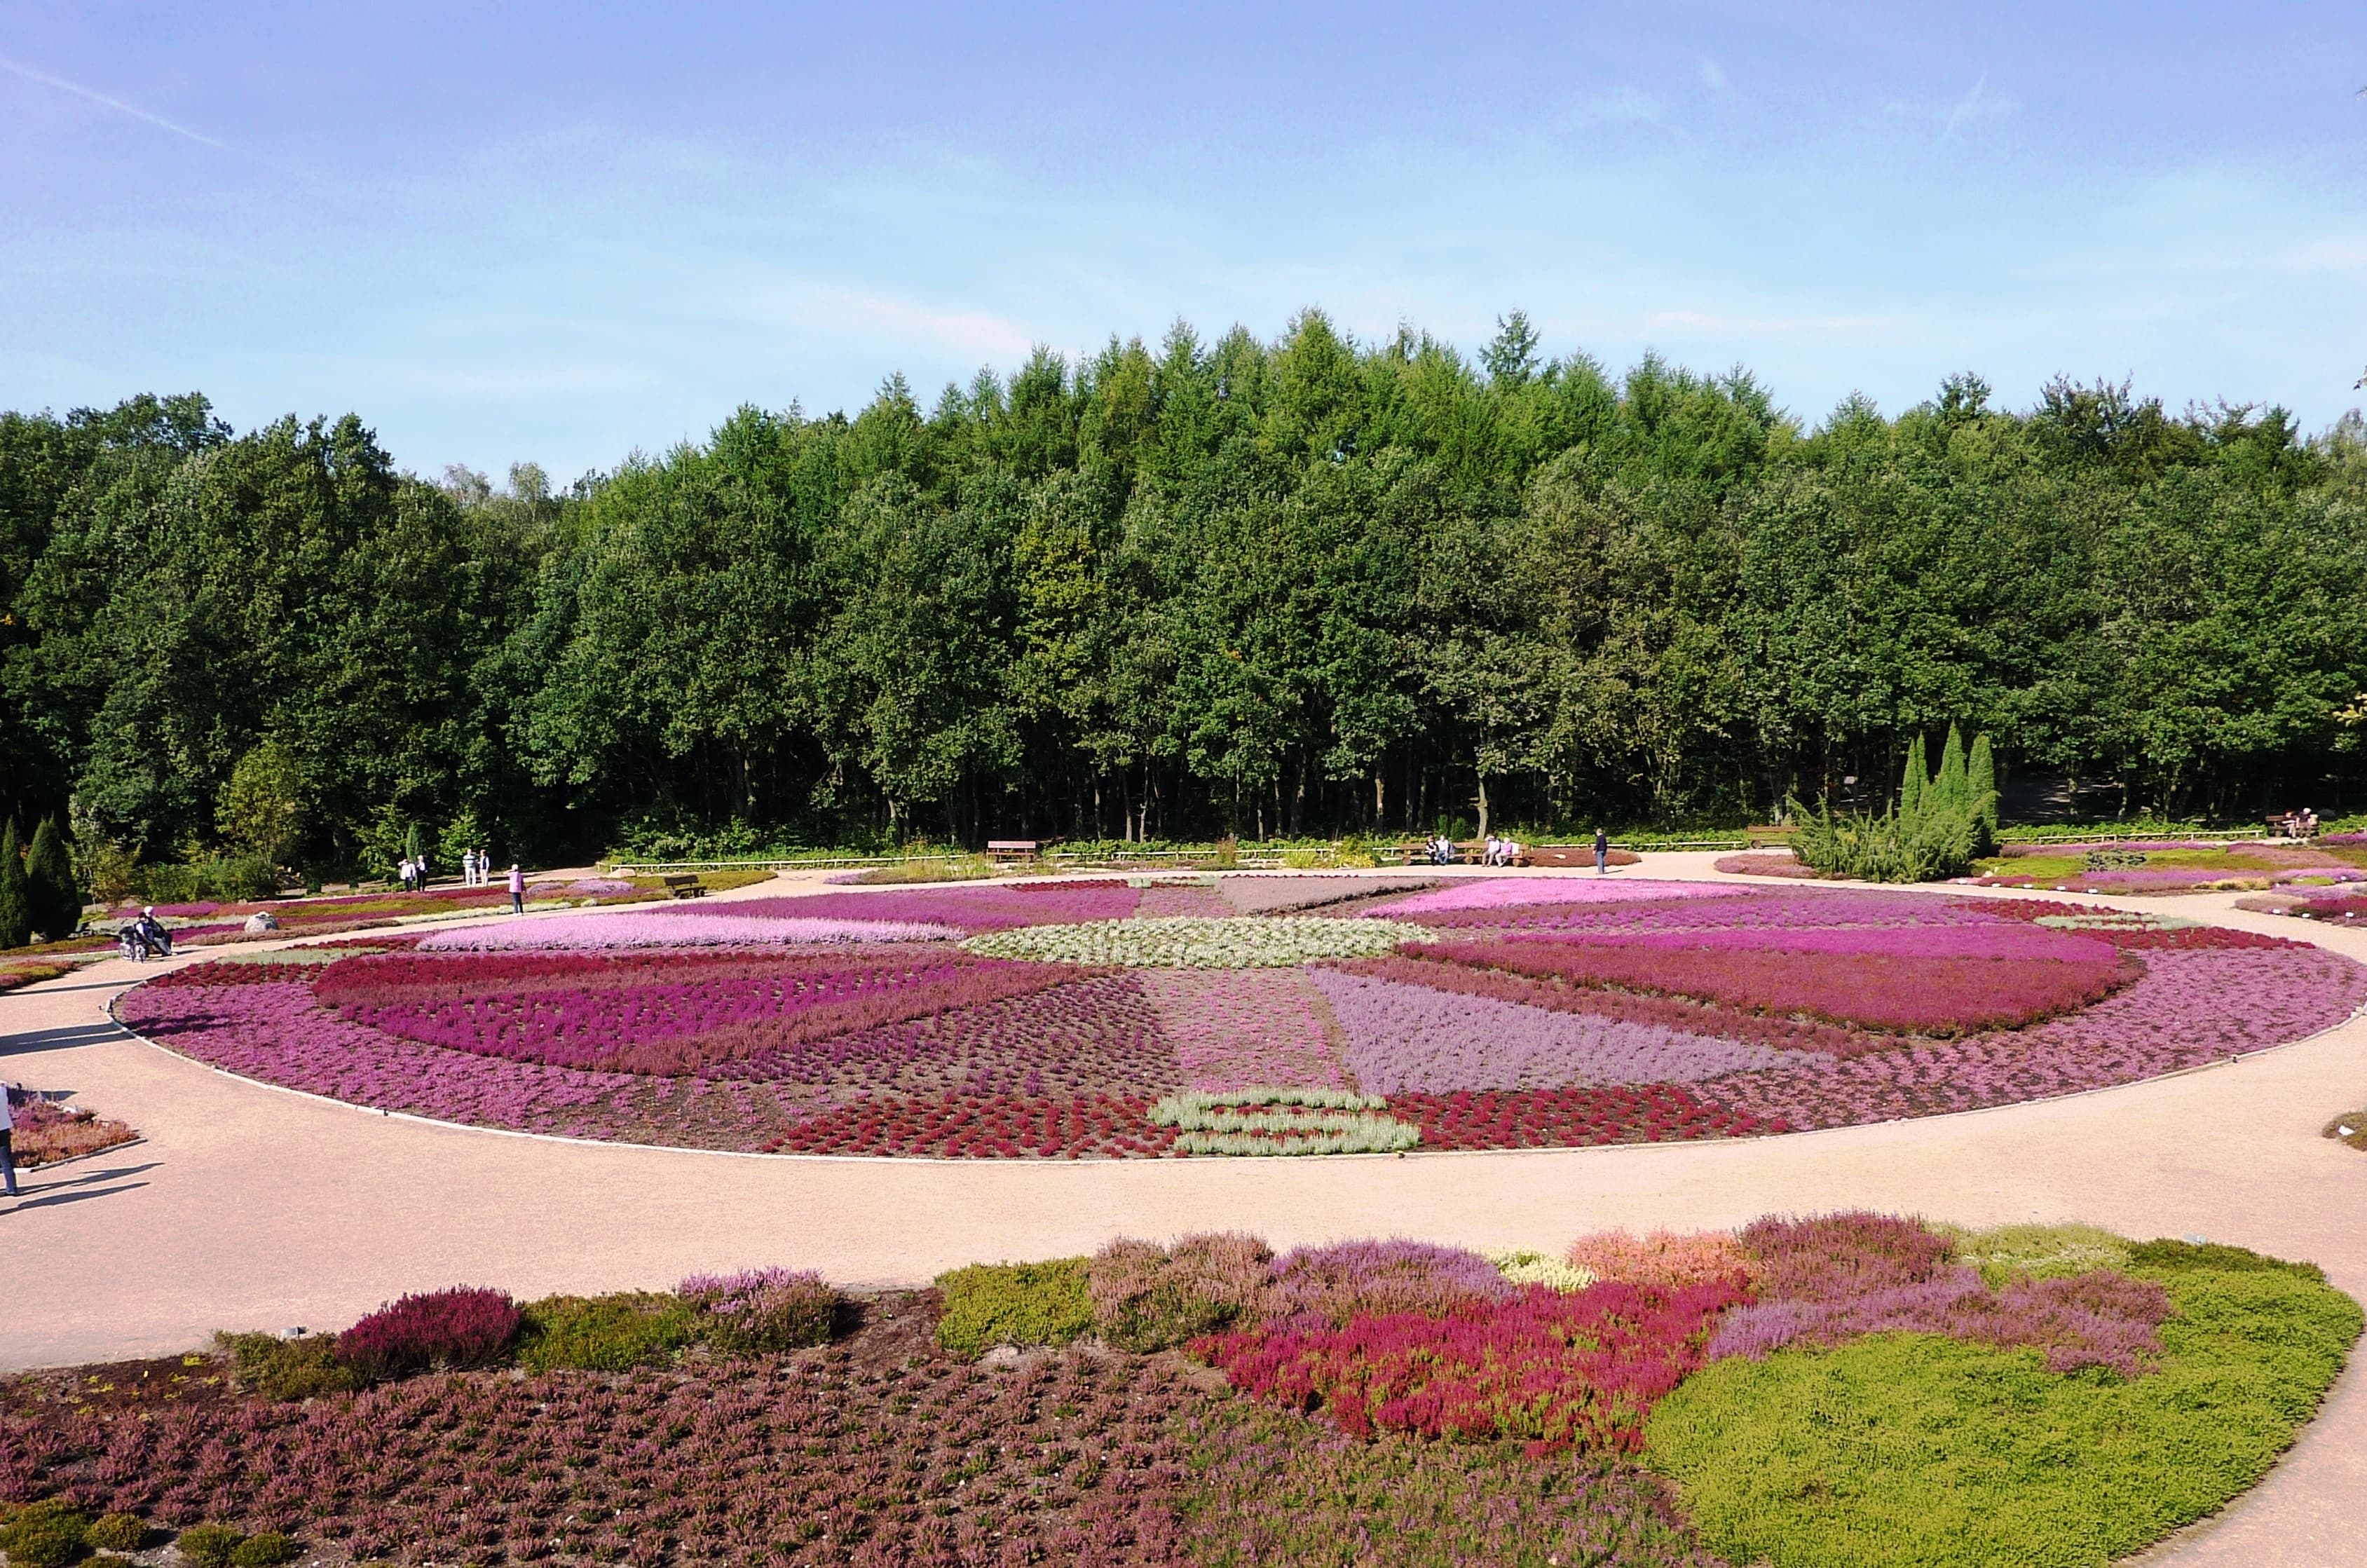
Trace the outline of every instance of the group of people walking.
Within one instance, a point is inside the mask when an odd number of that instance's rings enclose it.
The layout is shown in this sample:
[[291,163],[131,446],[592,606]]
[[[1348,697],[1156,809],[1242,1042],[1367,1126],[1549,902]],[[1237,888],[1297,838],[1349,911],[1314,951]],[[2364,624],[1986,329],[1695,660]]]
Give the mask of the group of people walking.
[[[464,887],[491,887],[494,874],[489,852],[480,849],[464,850],[460,858]],[[405,855],[398,869],[405,892],[424,892],[429,881],[427,858],[422,854],[416,856]],[[513,863],[506,873],[506,890],[510,896],[513,913],[523,914],[524,876],[520,864]]]

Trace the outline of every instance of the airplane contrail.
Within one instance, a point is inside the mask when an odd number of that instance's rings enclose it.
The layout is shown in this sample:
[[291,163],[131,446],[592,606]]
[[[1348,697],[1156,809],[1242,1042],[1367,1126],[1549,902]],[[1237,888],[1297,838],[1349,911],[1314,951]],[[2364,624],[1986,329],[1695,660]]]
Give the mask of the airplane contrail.
[[222,142],[133,105],[69,81],[0,58],[0,68],[28,80],[80,97],[183,137],[217,149],[229,150]]

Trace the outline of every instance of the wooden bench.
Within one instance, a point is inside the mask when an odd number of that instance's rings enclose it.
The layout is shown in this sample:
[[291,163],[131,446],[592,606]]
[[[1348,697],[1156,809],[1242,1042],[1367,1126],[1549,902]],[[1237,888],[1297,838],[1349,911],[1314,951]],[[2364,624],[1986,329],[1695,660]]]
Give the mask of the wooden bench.
[[990,840],[986,846],[989,858],[998,862],[1035,858],[1040,852],[1043,843],[1038,840]]
[[708,892],[696,874],[669,874],[662,878],[666,892],[672,899],[684,899],[705,897]]
[[1750,825],[1745,829],[1749,847],[1753,850],[1773,846],[1788,846],[1795,831],[1792,825]]

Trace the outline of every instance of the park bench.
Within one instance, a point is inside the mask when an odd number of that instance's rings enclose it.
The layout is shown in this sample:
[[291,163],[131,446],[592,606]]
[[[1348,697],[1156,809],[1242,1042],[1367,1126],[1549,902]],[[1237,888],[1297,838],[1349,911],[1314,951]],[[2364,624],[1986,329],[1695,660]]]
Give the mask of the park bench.
[[1035,858],[1043,847],[1040,840],[990,840],[986,846],[989,858],[998,862]]
[[696,874],[670,874],[663,877],[663,887],[670,897],[675,899],[687,899],[706,896],[708,892]]
[[1745,831],[1749,847],[1753,850],[1772,846],[1788,846],[1795,831],[1792,825],[1763,824],[1748,826]]

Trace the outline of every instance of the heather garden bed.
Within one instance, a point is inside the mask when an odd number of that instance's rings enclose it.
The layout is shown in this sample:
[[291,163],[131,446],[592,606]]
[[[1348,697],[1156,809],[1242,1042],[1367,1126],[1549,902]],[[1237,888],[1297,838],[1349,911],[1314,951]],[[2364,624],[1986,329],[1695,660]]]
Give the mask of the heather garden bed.
[[607,1140],[757,1152],[957,1157],[1307,1154],[1560,1146],[1748,1136],[1967,1109],[2121,1084],[2286,1043],[2339,1023],[2367,999],[2367,969],[2322,949],[2227,929],[2056,903],[1911,892],[1508,876],[1424,881],[1343,877],[1136,883],[1117,880],[866,892],[500,922],[192,965],[126,994],[118,1016],[153,1040],[229,1071],[365,1106],[499,1128]]
[[783,1268],[685,1279],[675,1290],[524,1301],[477,1287],[403,1298],[335,1335],[224,1334],[209,1354],[0,1379],[0,1541],[16,1562],[66,1562],[86,1546],[157,1548],[176,1531],[182,1560],[710,1564],[1437,1565],[1473,1563],[1890,1568],[2104,1562],[2209,1514],[2259,1479],[2312,1415],[2360,1332],[2361,1312],[2312,1266],[2187,1241],[2133,1242],[2080,1226],[1971,1233],[1864,1213],[1762,1220],[1734,1233],[1588,1235],[1557,1251],[1482,1255],[1415,1241],[1353,1241],[1281,1254],[1241,1233],[1111,1243],[1092,1257],[968,1267],[922,1290],[854,1296]]
[[2314,890],[2367,883],[2367,849],[2346,844],[2226,844],[2174,840],[2007,846],[1999,857],[1978,864],[1981,884],[2113,894],[2171,894],[2207,891]]

